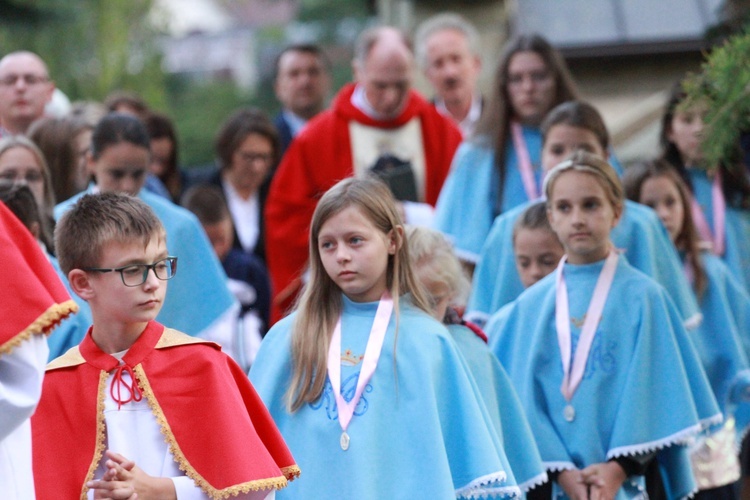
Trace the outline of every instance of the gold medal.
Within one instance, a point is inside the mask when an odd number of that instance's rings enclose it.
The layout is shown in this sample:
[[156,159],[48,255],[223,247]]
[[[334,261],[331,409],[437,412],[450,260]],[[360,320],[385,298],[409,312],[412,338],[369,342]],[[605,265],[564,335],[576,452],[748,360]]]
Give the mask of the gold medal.
[[341,435],[340,440],[340,445],[343,451],[344,451],[348,450],[350,442],[350,438],[348,434],[344,431]]

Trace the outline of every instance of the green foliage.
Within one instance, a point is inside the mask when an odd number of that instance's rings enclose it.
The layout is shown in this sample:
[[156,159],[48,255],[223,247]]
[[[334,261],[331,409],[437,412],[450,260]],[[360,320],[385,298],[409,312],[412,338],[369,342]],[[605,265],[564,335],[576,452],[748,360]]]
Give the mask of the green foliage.
[[216,131],[232,112],[241,107],[251,105],[249,97],[239,92],[232,82],[215,82],[199,84],[187,81],[179,77],[172,77],[168,80],[169,96],[167,113],[175,122],[180,142],[180,163],[184,166],[204,166],[214,161],[213,144]]
[[713,167],[723,162],[728,166],[740,165],[739,137],[741,133],[750,131],[750,28],[730,38],[722,45],[712,50],[702,65],[700,73],[689,76],[683,84],[687,96],[684,107],[703,105],[707,107],[702,145],[706,166]]
[[[14,22],[0,22],[0,43],[3,53],[23,49],[38,53],[48,64],[51,77],[71,99],[102,99],[112,90],[124,88],[138,92],[151,103],[164,104],[163,76],[155,43],[157,34],[145,20],[154,0],[40,0],[35,2],[33,8],[24,7]],[[2,5],[21,4],[4,0]]]

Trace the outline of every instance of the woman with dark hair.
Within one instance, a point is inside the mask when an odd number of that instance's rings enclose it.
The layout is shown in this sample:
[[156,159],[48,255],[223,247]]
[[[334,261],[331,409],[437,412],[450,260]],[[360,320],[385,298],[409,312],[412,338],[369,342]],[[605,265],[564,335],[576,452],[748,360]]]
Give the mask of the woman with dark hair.
[[[157,320],[190,334],[223,343],[223,339],[231,333],[238,306],[226,283],[226,277],[198,220],[188,211],[161,197],[143,189],[151,156],[150,139],[145,126],[138,118],[122,113],[110,113],[99,122],[93,132],[89,168],[95,179],[95,184],[88,191],[125,193],[139,198],[151,207],[164,226],[170,255],[179,257],[179,271],[170,284],[169,293]],[[56,205],[55,216],[59,219],[85,192]],[[66,340],[66,347],[77,345],[83,337],[85,331]]]
[[703,159],[701,140],[704,126],[703,117],[704,111],[699,104],[688,107],[684,105],[686,94],[679,83],[673,87],[662,121],[661,133],[662,157],[678,171],[691,193],[691,212],[701,239],[711,244],[712,252],[721,257],[732,271],[742,282],[746,289],[750,291],[750,183],[744,168],[740,165],[735,165],[729,160],[718,165],[706,165]]
[[560,103],[577,98],[577,91],[562,56],[540,35],[524,35],[511,40],[504,48],[497,68],[492,92],[474,135],[461,145],[454,158],[451,172],[442,190],[436,209],[436,226],[454,240],[457,253],[462,259],[472,263],[476,262],[494,217],[522,203],[536,199],[540,193],[541,171],[540,167],[541,137],[539,126],[548,111]]
[[[176,130],[171,119],[165,115],[158,113],[150,112],[143,119],[150,138],[151,148],[151,160],[149,168],[150,175],[144,187],[160,195],[166,190],[173,202],[178,203],[182,195],[186,181],[185,173],[179,168],[178,157],[178,142]],[[158,182],[159,186],[155,188],[150,184]]]
[[67,117],[57,118],[49,117],[35,121],[29,129],[28,136],[41,150],[49,167],[53,190],[56,200],[65,200],[86,189],[90,176],[87,170],[86,159],[90,146],[93,127],[80,119]]
[[271,179],[279,160],[280,152],[278,133],[269,118],[261,110],[246,108],[232,114],[223,125],[216,137],[215,148],[219,169],[208,178],[206,183],[220,187],[226,200],[235,229],[233,246],[256,255],[265,261],[264,238],[264,207]]

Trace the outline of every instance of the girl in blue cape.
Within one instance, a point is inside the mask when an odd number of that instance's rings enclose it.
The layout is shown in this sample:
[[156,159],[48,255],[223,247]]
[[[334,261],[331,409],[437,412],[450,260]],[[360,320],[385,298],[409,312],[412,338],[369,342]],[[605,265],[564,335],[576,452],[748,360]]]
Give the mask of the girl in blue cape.
[[[89,170],[96,181],[86,190],[54,206],[55,217],[59,218],[88,192],[122,192],[138,197],[152,208],[164,226],[170,243],[170,251],[180,259],[180,273],[176,274],[168,297],[156,320],[184,332],[210,340],[222,339],[231,335],[239,306],[227,285],[227,278],[197,218],[185,209],[160,196],[143,189],[151,158],[150,141],[146,128],[137,117],[121,113],[110,113],[100,120],[93,132],[91,150],[87,158]],[[51,356],[58,356],[80,343],[87,329],[77,329],[60,333],[51,348]],[[82,310],[89,311],[88,305],[83,302]]]
[[750,197],[750,186],[745,169],[740,165],[733,169],[723,163],[717,166],[704,164],[700,140],[703,129],[703,109],[698,105],[684,110],[685,93],[680,82],[673,87],[662,122],[660,139],[663,149],[662,157],[677,169],[691,192],[691,211],[701,239],[712,244],[711,251],[725,261],[734,275],[739,278],[746,290],[750,291]]
[[310,279],[294,313],[277,323],[265,337],[249,375],[304,472],[294,488],[276,498],[422,498],[439,499],[520,495],[495,429],[475,383],[449,332],[428,314],[429,307],[422,288],[410,267],[408,247],[395,203],[386,185],[371,178],[349,178],[335,185],[319,201],[310,226]]
[[[699,309],[681,269],[679,258],[656,214],[649,208],[631,201],[626,201],[621,219],[610,235],[616,248],[623,250],[629,262],[636,268],[650,276],[666,288],[671,298],[676,304],[687,326],[692,327],[699,320]],[[474,274],[473,286],[466,312],[467,318],[483,325],[489,316],[514,299],[524,290],[515,265],[512,241],[514,222],[531,203],[527,203],[497,217],[483,248],[481,258]],[[542,169],[549,170],[577,149],[582,149],[606,159],[609,146],[609,135],[601,116],[593,106],[579,101],[571,101],[560,105],[551,111],[542,124],[543,140]]]
[[435,227],[450,237],[460,258],[471,263],[477,262],[486,237],[496,216],[539,196],[542,174],[539,166],[542,140],[539,125],[548,111],[558,104],[576,97],[577,91],[563,58],[546,40],[538,35],[522,35],[507,43],[500,58],[495,76],[493,91],[473,137],[462,144],[456,152],[450,173],[442,189],[436,206]]
[[487,345],[487,337],[478,326],[465,321],[461,317],[459,311],[463,310],[462,303],[470,285],[460,262],[446,238],[439,232],[423,227],[410,226],[406,229],[410,256],[417,276],[427,293],[433,317],[441,321],[447,327],[468,365],[501,440],[516,481],[521,491],[526,492],[547,481],[547,475],[542,465],[538,450],[519,400],[505,371]]
[[718,257],[700,249],[698,234],[692,220],[689,191],[675,169],[662,159],[630,167],[623,178],[627,197],[654,208],[662,221],[679,251],[701,307],[703,319],[700,325],[691,335],[716,398],[725,418],[725,425],[698,442],[691,451],[694,472],[700,491],[696,498],[734,498],[734,482],[740,478],[739,462],[735,450],[735,423],[732,412],[743,397],[747,399],[747,390],[750,385],[750,371],[740,332],[750,329],[750,297],[722,261]]
[[512,305],[502,321],[493,323],[492,348],[511,378],[524,407],[547,471],[554,474],[553,493],[572,498],[637,498],[644,492],[643,464],[657,452],[667,473],[666,482],[671,498],[689,495],[694,486],[683,445],[706,426],[722,421],[715,400],[675,306],[658,283],[630,266],[625,257],[616,252],[609,235],[623,214],[624,194],[615,170],[601,158],[581,151],[549,171],[544,184],[550,224],[567,252],[555,272],[528,288]]

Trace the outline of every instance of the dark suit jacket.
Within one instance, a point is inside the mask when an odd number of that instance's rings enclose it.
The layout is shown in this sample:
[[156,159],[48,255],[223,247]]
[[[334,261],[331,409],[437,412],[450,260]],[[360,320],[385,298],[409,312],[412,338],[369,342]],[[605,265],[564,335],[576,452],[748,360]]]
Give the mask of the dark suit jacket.
[[[270,174],[269,177],[261,186],[258,191],[260,208],[258,225],[259,229],[258,239],[253,254],[259,257],[265,265],[265,204],[270,184]],[[204,183],[210,185],[216,186],[220,188],[223,195],[224,191],[224,186],[221,174],[221,170],[215,170],[205,179]],[[233,247],[242,250],[241,244],[235,228]]]
[[290,126],[284,117],[283,113],[279,112],[274,119],[274,124],[279,134],[280,144],[281,147],[280,152],[280,157],[283,156],[287,149],[293,138],[292,131]]

